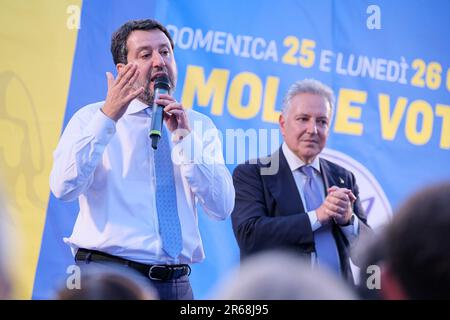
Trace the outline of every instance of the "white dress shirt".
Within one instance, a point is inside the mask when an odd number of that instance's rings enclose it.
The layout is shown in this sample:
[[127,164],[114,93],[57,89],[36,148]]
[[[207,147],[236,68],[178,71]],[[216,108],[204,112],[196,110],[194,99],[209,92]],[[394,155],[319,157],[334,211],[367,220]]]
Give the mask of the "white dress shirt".
[[[301,197],[302,203],[306,204],[303,191],[306,183],[307,177],[298,169],[306,164],[284,143],[282,145],[282,149],[290,169],[291,170],[299,192]],[[325,187],[321,172],[319,157],[316,157],[310,165],[315,169],[314,172],[315,180],[318,184],[321,191],[321,197],[323,201],[326,197],[325,192]],[[353,240],[358,234],[358,224],[359,222],[357,216],[353,213],[354,219],[353,225],[345,226],[340,226],[341,229],[346,236],[348,240]],[[311,225],[313,231],[315,231],[322,226],[317,217],[316,210],[307,212]],[[306,213],[306,207],[304,208]]]
[[[148,106],[135,99],[130,104],[124,115],[116,122],[109,118],[100,110],[104,102],[91,104],[79,110],[69,122],[54,153],[54,163],[50,177],[50,186],[53,193],[57,198],[68,201],[78,199],[80,210],[71,236],[63,239],[72,249],[74,254],[78,248],[83,248],[100,251],[142,263],[157,264],[193,263],[202,261],[205,256],[198,226],[197,203],[201,205],[207,215],[216,220],[226,219],[231,213],[234,203],[234,189],[230,173],[224,164],[222,147],[216,127],[208,117],[193,110],[186,110],[192,131],[180,141],[171,140],[172,154],[177,197],[177,206],[182,230],[183,248],[179,256],[175,259],[165,254],[161,247],[155,197],[154,152],[148,134],[152,118],[144,111]],[[170,134],[166,129],[163,134]]]

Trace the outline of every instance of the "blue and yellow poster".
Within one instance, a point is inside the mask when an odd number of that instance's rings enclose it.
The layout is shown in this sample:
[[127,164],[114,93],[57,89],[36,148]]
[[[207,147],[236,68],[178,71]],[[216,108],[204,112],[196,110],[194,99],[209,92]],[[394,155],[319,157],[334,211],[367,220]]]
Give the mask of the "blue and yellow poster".
[[[70,235],[78,210],[77,202],[66,203],[55,199],[49,191],[48,177],[52,166],[52,153],[68,120],[81,106],[105,99],[107,87],[105,72],[115,70],[109,50],[111,33],[129,19],[155,18],[167,26],[173,37],[179,76],[175,96],[187,108],[192,108],[211,117],[221,132],[226,165],[232,171],[237,164],[255,156],[266,155],[279,146],[281,139],[278,129],[278,120],[283,95],[292,82],[306,78],[315,78],[332,87],[336,97],[334,116],[325,156],[355,172],[361,191],[361,197],[372,227],[376,229],[384,224],[398,205],[411,193],[430,183],[450,179],[450,2],[446,0],[374,0],[340,0],[228,1],[219,2],[202,0],[179,1],[161,0],[106,1],[96,0],[1,0],[0,31],[2,46],[0,53],[0,172],[7,205],[2,206],[7,213],[5,221],[14,231],[12,254],[14,298],[49,299],[67,276],[66,268],[73,263],[71,252],[61,239]],[[238,250],[229,222],[211,222],[201,213],[199,222],[207,259],[193,268],[191,279],[196,298],[207,298],[211,289],[228,270],[239,263]]]

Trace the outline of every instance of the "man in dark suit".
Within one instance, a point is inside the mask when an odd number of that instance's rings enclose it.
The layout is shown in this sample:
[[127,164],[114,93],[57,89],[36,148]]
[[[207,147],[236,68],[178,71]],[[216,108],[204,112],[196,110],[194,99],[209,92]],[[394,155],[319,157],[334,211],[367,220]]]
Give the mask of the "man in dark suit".
[[271,156],[237,166],[233,174],[233,180],[236,193],[234,209],[232,215],[232,225],[239,246],[242,259],[253,253],[268,249],[281,248],[292,249],[310,259],[313,266],[322,266],[348,279],[352,279],[349,261],[350,249],[355,240],[363,234],[370,232],[358,195],[358,188],[353,173],[332,162],[319,158],[319,154],[325,146],[329,133],[333,102],[333,93],[330,88],[315,80],[307,79],[293,84],[289,89],[285,98],[279,122],[284,141],[281,147]]

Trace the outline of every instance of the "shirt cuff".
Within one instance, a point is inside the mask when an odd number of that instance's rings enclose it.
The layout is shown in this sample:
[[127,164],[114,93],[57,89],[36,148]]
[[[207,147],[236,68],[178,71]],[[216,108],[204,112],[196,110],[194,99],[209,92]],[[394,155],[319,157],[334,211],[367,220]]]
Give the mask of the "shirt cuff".
[[341,229],[348,239],[351,238],[358,236],[359,230],[359,220],[357,216],[353,213],[352,215],[353,223],[347,226],[340,226]]
[[312,230],[313,232],[320,228],[322,226],[317,217],[316,211],[315,210],[311,210],[313,211],[307,212],[311,225]]

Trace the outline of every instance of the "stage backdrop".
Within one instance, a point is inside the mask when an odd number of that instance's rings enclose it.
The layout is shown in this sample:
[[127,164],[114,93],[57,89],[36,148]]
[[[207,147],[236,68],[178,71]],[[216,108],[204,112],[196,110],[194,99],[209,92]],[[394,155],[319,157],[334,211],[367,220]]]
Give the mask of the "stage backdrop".
[[[204,0],[176,1],[103,1],[99,0],[81,1],[16,1],[2,0],[0,18],[2,49],[0,53],[0,117],[1,138],[0,163],[9,203],[9,222],[17,231],[15,276],[19,284],[16,297],[42,299],[51,298],[55,289],[64,284],[70,273],[65,271],[74,262],[69,249],[61,239],[70,235],[77,214],[78,204],[61,202],[50,194],[48,184],[52,155],[60,134],[70,118],[82,106],[106,98],[106,72],[115,70],[109,50],[111,33],[128,19],[155,18],[167,26],[174,39],[179,75],[176,97],[187,108],[192,108],[211,117],[222,133],[225,160],[230,171],[246,159],[266,155],[281,144],[278,122],[283,94],[292,82],[306,78],[316,78],[332,87],[336,96],[336,106],[325,156],[355,172],[361,191],[361,197],[371,225],[376,229],[388,221],[394,209],[411,193],[428,184],[450,178],[450,2],[446,0],[377,0],[371,1],[295,0],[273,1],[257,0],[215,2]],[[206,261],[193,267],[192,282],[196,298],[208,298],[211,289],[228,271],[239,263],[238,249],[232,232],[230,219],[221,222],[211,221],[201,212],[199,222],[206,253]]]

